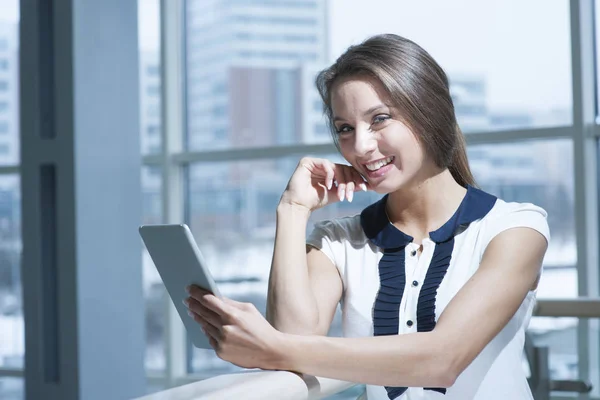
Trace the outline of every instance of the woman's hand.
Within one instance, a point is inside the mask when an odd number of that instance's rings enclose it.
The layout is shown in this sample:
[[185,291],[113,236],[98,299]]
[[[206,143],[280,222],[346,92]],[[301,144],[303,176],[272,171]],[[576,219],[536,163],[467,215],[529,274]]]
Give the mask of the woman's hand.
[[280,203],[304,207],[311,212],[328,204],[346,199],[351,202],[355,191],[360,190],[366,191],[369,187],[362,177],[352,166],[337,164],[325,159],[304,157],[300,161],[289,182],[282,196]]
[[283,347],[282,343],[284,334],[274,329],[251,303],[243,303],[225,298],[220,299],[212,294],[192,284],[188,289],[190,297],[183,301],[188,308],[190,317],[200,324],[210,343],[220,358],[241,367],[247,368],[280,369]]

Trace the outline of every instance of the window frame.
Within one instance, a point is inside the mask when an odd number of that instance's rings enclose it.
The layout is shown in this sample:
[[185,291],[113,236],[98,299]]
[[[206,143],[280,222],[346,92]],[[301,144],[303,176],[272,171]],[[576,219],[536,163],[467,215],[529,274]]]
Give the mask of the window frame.
[[[554,127],[465,133],[468,145],[506,144],[535,139],[569,139],[573,142],[574,162],[574,186],[578,284],[579,296],[598,296],[600,287],[598,246],[599,242],[598,183],[600,176],[598,165],[598,143],[600,139],[600,126],[596,121],[596,57],[593,0],[570,0],[570,18],[573,109],[572,125]],[[142,166],[160,167],[162,172],[162,219],[164,223],[179,223],[185,216],[185,178],[187,169],[191,163],[250,160],[310,154],[325,155],[337,152],[334,144],[298,145],[202,151],[187,151],[184,147],[186,100],[184,83],[185,71],[185,0],[161,0],[161,82],[162,148],[160,153],[142,156]],[[187,343],[185,331],[173,306],[167,296],[165,303],[166,314],[165,337],[166,368],[164,373],[148,372],[149,383],[165,387],[172,387],[198,380],[193,374],[188,374]],[[578,358],[580,379],[590,379],[589,373],[592,368],[598,370],[600,339],[592,329],[598,327],[598,322],[580,319],[578,326]],[[0,166],[0,176],[13,175],[20,176],[20,164]],[[24,377],[23,369],[0,368],[0,377]]]
[[[597,189],[600,176],[597,162],[598,142],[600,138],[600,126],[596,121],[594,23],[593,0],[570,0],[571,46],[573,109],[572,125],[538,128],[483,132],[472,132],[464,134],[468,145],[507,144],[530,140],[569,139],[573,142],[576,240],[578,255],[577,269],[578,274],[579,296],[597,296],[600,285],[597,268],[598,262],[598,213],[595,205],[600,201]],[[333,144],[296,145],[202,151],[188,151],[184,148],[185,120],[185,57],[185,0],[176,0],[175,4],[161,0],[161,66],[162,85],[163,147],[161,153],[143,156],[143,165],[161,167],[163,174],[162,194],[163,198],[163,221],[167,223],[180,222],[185,215],[184,178],[190,164],[217,161],[243,161],[309,154],[317,155],[328,155],[337,151]],[[174,309],[166,298],[167,316],[165,353],[167,362],[165,374],[152,373],[148,376],[152,383],[172,387],[197,380],[198,376],[187,372],[188,365],[185,333]],[[588,349],[595,349],[593,354],[600,355],[598,334],[591,334],[590,321],[580,318],[578,326],[578,351],[580,379],[590,379],[589,370],[599,357],[590,357]]]

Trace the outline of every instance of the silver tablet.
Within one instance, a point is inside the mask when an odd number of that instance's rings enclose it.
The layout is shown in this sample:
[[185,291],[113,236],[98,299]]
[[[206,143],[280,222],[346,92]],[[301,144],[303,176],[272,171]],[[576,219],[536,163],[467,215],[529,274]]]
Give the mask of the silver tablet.
[[194,284],[211,292],[217,296],[221,296],[212,276],[204,261],[191,232],[186,224],[174,224],[172,225],[144,225],[139,228],[139,232],[173,303],[186,329],[188,336],[197,348],[211,349],[208,339],[202,331],[200,325],[193,320],[187,313],[187,307],[181,302],[189,296],[185,289],[189,284]]

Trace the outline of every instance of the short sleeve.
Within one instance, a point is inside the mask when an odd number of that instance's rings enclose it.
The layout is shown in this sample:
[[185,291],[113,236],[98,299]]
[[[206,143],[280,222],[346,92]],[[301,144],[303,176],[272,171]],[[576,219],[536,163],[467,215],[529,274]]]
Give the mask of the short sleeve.
[[346,263],[344,239],[344,231],[335,221],[321,221],[316,224],[306,240],[306,244],[318,249],[326,255],[336,267],[340,273],[341,276],[344,276],[343,272]]
[[530,203],[506,203],[506,208],[489,220],[485,232],[485,247],[489,244],[492,239],[502,232],[512,228],[523,227],[534,229],[544,236],[549,243],[550,239],[550,232],[547,220],[547,212],[542,208]]

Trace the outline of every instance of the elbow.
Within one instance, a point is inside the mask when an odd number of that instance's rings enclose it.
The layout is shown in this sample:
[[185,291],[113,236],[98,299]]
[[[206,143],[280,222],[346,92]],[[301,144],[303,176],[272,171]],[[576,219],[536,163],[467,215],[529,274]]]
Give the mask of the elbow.
[[453,371],[451,370],[444,370],[439,373],[436,380],[437,381],[435,387],[444,388],[449,388],[453,386],[457,379],[459,374],[457,374]]
[[310,335],[327,335],[327,330],[323,334],[319,322],[318,314],[285,312],[278,312],[276,308],[267,306],[266,317],[267,321],[278,331],[283,333],[307,336]]
[[431,382],[426,386],[430,386],[440,388],[449,388],[453,386],[461,372],[453,363],[445,360],[438,360],[437,364],[433,369],[434,371],[431,375]]
[[434,377],[434,387],[445,388],[449,388],[453,386],[458,378],[469,364],[465,362],[465,358],[461,353],[458,347],[454,347],[444,346],[444,348],[439,350],[433,360],[432,377]]

